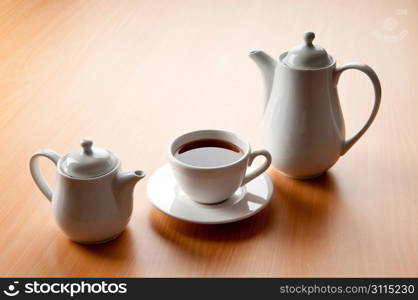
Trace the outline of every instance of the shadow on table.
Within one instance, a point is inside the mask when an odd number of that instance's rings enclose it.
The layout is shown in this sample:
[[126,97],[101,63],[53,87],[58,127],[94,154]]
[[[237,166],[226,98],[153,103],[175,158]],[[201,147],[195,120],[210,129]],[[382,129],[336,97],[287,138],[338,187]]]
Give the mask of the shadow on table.
[[316,179],[302,181],[289,178],[271,169],[269,173],[275,188],[271,202],[262,212],[245,220],[229,224],[213,225],[203,225],[190,223],[174,219],[153,208],[149,215],[149,219],[152,229],[172,245],[194,255],[207,257],[228,255],[229,251],[225,251],[227,246],[233,247],[238,251],[246,251],[248,245],[253,239],[259,241],[269,239],[268,245],[275,247],[279,245],[281,253],[290,259],[301,259],[297,255],[302,254],[298,248],[310,251],[314,250],[326,236],[330,221],[334,216],[339,204],[338,187],[331,173],[327,173]]
[[150,223],[153,229],[164,238],[171,240],[180,235],[198,240],[201,240],[213,242],[234,242],[243,241],[251,238],[265,230],[267,230],[271,224],[271,205],[268,205],[265,209],[256,215],[244,220],[226,224],[216,224],[212,225],[196,224],[175,219],[164,214],[155,209],[152,210],[149,216]]
[[305,245],[310,242],[313,248],[320,238],[325,236],[331,222],[335,217],[341,202],[338,186],[331,172],[327,172],[317,178],[309,180],[298,180],[287,177],[274,170],[270,170],[269,173],[275,188],[273,196],[273,202],[277,204],[274,214],[278,221],[277,228],[277,232],[280,236],[281,240],[290,240],[295,243],[300,243]]
[[62,241],[63,246],[72,248],[74,251],[86,256],[93,256],[102,259],[116,261],[121,260],[125,260],[129,257],[133,255],[132,235],[128,226],[119,237],[113,240],[106,243],[101,244],[91,245],[82,244],[70,241],[71,240]]
[[[192,244],[196,245],[200,240],[212,245],[220,243],[238,243],[243,242],[269,230],[272,225],[271,203],[259,213],[247,219],[231,223],[223,224],[213,224],[209,225],[203,224],[196,224],[175,219],[164,214],[155,209],[150,212],[149,217],[150,223],[155,232],[156,232],[164,238],[180,246],[184,246],[188,247]],[[191,243],[184,243],[186,239]],[[180,238],[182,241],[178,242]]]

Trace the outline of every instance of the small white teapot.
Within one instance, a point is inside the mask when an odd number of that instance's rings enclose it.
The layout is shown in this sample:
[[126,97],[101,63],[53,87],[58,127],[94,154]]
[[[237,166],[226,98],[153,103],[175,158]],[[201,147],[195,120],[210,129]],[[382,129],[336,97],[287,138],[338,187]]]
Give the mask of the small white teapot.
[[[120,172],[121,164],[119,158],[109,150],[93,146],[93,141],[84,139],[81,144],[82,148],[71,152],[61,157],[57,152],[47,149],[40,150],[33,154],[30,161],[30,169],[33,179],[41,191],[52,204],[54,217],[59,226],[70,239],[77,242],[90,244],[103,243],[114,239],[124,230],[130,219],[133,206],[133,190],[136,183],[146,175],[142,171]],[[49,188],[40,172],[37,159],[41,156],[47,157],[57,165],[57,180],[53,191]]]

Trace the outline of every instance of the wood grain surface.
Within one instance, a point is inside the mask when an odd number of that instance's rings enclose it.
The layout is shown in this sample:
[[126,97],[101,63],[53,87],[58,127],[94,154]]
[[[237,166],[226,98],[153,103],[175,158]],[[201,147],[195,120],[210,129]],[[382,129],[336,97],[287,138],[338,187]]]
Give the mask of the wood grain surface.
[[[0,8],[0,276],[154,276],[174,277],[197,276],[418,276],[418,87],[416,83],[418,66],[418,1],[210,1],[145,1],[1,0]],[[300,43],[304,31],[315,31],[316,42],[337,58],[337,65],[352,61],[364,62],[374,68],[381,80],[383,92],[382,105],[377,118],[363,138],[325,175],[313,181],[296,181],[269,170],[275,189],[271,204],[260,214],[239,223],[216,226],[195,225],[175,220],[159,212],[151,206],[145,194],[147,180],[154,171],[167,162],[166,149],[170,139],[186,131],[205,128],[220,128],[233,131],[247,138],[255,149],[262,147],[260,137],[262,114],[263,86],[259,70],[247,56],[250,50],[262,49],[274,56]],[[68,241],[54,222],[50,205],[32,181],[29,170],[29,157],[39,148],[51,148],[63,154],[78,147],[82,137],[93,138],[96,144],[111,149],[121,157],[124,170],[143,169],[148,175],[135,189],[134,213],[127,229],[119,239],[101,246],[84,246]],[[366,121],[372,105],[372,86],[361,72],[351,71],[342,74],[339,89],[348,135],[354,134]],[[56,170],[49,161],[43,160],[41,166],[52,185]]]

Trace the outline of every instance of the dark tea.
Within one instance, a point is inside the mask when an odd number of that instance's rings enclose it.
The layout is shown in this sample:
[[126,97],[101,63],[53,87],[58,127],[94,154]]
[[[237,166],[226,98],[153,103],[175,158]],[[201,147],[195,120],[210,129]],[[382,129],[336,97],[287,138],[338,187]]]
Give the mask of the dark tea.
[[232,143],[223,140],[213,139],[200,139],[185,144],[178,148],[174,155],[178,160],[186,164],[198,167],[215,167],[230,164],[240,159],[244,153],[239,147]]

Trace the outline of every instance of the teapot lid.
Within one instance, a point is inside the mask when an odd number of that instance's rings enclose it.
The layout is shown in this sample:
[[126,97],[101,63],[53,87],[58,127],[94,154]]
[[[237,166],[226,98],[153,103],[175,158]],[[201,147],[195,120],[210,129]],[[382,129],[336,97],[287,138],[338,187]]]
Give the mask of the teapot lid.
[[313,41],[316,35],[312,32],[306,32],[304,35],[304,43],[295,47],[288,51],[284,58],[283,56],[282,62],[289,67],[299,69],[317,69],[321,68],[326,67],[332,64],[333,60],[328,54],[325,49],[318,45],[313,45]]
[[64,156],[60,163],[60,167],[63,172],[70,177],[84,179],[96,177],[103,175],[111,171],[117,164],[119,160],[113,153],[103,148],[97,147],[93,147],[93,141],[84,138],[81,143],[82,148],[71,152]]

